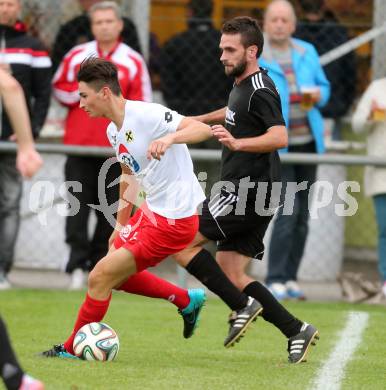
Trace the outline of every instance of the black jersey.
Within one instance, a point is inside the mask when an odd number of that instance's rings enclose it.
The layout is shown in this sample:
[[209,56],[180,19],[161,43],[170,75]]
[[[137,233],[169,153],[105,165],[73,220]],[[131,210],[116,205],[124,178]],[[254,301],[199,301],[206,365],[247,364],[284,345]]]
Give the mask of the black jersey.
[[[274,83],[268,75],[266,70],[260,68],[260,70],[244,79],[237,85],[235,84],[229,96],[226,117],[226,129],[236,138],[243,138],[254,137],[265,134],[270,127],[278,125],[286,126],[282,115],[280,98]],[[232,151],[223,146],[222,159],[221,180],[237,183],[241,179],[249,176],[251,182],[271,182],[280,181],[280,162],[277,151],[266,153],[256,153]]]

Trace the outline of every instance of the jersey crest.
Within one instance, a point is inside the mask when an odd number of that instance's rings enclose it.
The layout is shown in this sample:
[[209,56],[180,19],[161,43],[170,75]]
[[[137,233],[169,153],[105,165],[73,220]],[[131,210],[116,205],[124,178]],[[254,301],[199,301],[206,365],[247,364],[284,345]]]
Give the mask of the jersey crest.
[[126,142],[128,142],[129,143],[134,141],[134,135],[133,131],[129,130],[127,130],[125,134]]

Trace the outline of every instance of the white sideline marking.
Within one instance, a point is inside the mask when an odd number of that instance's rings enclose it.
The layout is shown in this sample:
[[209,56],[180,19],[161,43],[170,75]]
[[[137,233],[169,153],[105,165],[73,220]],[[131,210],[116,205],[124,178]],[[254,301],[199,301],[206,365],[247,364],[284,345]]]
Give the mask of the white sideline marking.
[[368,322],[369,317],[368,313],[362,312],[349,312],[346,325],[340,335],[339,340],[334,349],[327,360],[319,371],[318,375],[311,389],[316,390],[339,390],[343,379],[346,365],[361,342],[362,338],[362,334]]

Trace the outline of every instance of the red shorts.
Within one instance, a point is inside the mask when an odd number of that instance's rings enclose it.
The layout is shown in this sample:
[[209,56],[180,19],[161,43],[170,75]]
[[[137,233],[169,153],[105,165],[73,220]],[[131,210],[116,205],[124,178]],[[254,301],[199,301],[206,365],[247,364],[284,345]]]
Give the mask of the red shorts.
[[137,267],[137,272],[156,265],[170,255],[174,254],[186,248],[193,240],[198,230],[199,222],[198,215],[172,220],[150,211],[145,204],[129,219],[127,224],[115,239],[114,244],[115,248],[124,247],[132,253],[135,259]]

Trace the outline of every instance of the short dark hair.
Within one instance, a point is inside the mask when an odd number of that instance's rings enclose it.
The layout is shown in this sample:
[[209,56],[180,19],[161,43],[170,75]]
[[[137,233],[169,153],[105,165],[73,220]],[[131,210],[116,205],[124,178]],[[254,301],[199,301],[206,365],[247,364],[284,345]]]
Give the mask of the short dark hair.
[[121,90],[118,79],[118,73],[116,65],[109,61],[101,58],[95,57],[88,57],[81,63],[79,71],[77,77],[78,82],[82,81],[90,85],[95,91],[99,92],[103,86],[108,86],[113,93],[118,96],[121,95]]
[[224,34],[241,34],[241,41],[244,47],[245,48],[254,45],[256,45],[258,49],[256,57],[259,58],[263,50],[264,42],[264,37],[257,20],[250,17],[244,16],[236,17],[228,21],[223,24],[221,32]]
[[213,10],[213,1],[211,0],[190,0],[187,5],[191,9],[192,13],[192,16],[198,18],[211,18],[211,17]]
[[311,13],[311,14],[315,13],[317,14],[323,11],[324,4],[324,0],[300,0],[300,5],[304,13]]

